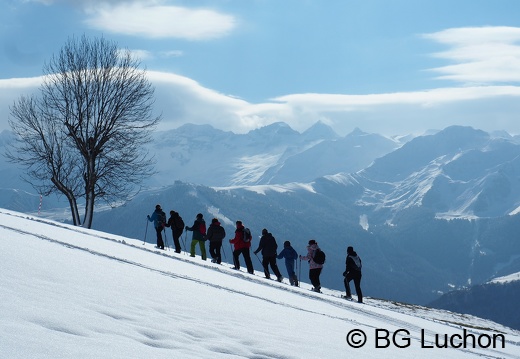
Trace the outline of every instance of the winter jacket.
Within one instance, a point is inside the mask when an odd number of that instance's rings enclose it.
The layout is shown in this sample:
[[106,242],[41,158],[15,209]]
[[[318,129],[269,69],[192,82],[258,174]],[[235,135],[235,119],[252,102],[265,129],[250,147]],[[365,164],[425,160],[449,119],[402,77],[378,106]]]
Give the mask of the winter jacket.
[[285,258],[285,263],[293,263],[298,257],[297,253],[292,246],[288,245],[290,246],[284,246],[284,249],[278,254],[277,258],[280,259]]
[[317,243],[307,246],[307,250],[308,252],[306,256],[302,256],[301,259],[302,260],[306,260],[310,263],[309,264],[310,269],[323,268],[323,266],[324,265],[315,263],[313,259],[315,251],[318,247]]
[[166,222],[166,227],[171,227],[172,231],[176,236],[180,236],[184,230],[184,225],[182,219],[178,213],[174,212],[175,213],[169,217],[167,224]]
[[219,222],[215,222],[210,225],[207,232],[206,238],[211,242],[217,242],[221,241],[225,238],[226,234],[225,229],[221,226]]
[[261,251],[262,251],[262,255],[265,257],[271,257],[276,256],[277,252],[277,247],[278,247],[275,239],[270,232],[261,237],[258,248],[253,252],[256,254]]
[[156,209],[153,213],[152,215],[147,217],[149,221],[154,223],[154,227],[157,228],[161,225],[159,223],[160,214],[162,214],[163,218],[166,218],[166,215],[162,209]]
[[230,243],[234,244],[234,249],[237,250],[251,247],[251,241],[247,242],[244,242],[243,237],[244,239],[244,227],[243,225],[239,225],[235,231],[235,236],[234,238],[230,240]]
[[347,255],[346,260],[346,268],[345,275],[350,272],[353,271],[357,272],[361,272],[362,263],[360,258],[355,251]]
[[186,230],[194,232],[193,233],[192,240],[197,240],[201,241],[205,240],[204,234],[200,232],[200,224],[203,223],[204,223],[205,226],[205,222],[204,219],[199,219],[199,218],[195,220],[193,226],[191,227],[186,226]]

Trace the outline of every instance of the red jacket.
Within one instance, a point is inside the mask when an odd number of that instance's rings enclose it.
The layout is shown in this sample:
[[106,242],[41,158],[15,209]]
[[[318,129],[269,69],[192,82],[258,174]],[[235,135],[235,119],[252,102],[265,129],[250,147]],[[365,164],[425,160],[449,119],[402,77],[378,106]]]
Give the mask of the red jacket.
[[244,226],[242,225],[237,225],[237,229],[235,231],[235,237],[229,241],[234,244],[234,250],[237,250],[245,248],[250,248],[251,246],[251,241],[247,242],[243,242],[244,234]]

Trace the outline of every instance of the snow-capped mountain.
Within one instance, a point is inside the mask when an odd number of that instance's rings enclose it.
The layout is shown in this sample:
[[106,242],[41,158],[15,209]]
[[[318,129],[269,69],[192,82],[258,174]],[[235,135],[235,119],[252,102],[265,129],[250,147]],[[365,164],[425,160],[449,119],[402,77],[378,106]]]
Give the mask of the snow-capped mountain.
[[361,171],[355,173],[325,177],[329,180],[339,182],[347,187],[346,192],[353,193],[352,201],[381,215],[384,221],[391,221],[394,215],[411,208],[433,211],[438,218],[467,218],[498,217],[516,213],[520,205],[520,146],[513,141],[492,137],[485,132],[465,127],[452,126],[433,135],[417,137],[396,150],[376,159],[372,165]]
[[187,124],[177,129],[162,133],[158,133],[149,147],[149,151],[154,154],[158,162],[157,173],[152,180],[154,185],[167,185],[176,180],[212,186],[222,186],[268,184],[282,184],[292,182],[309,182],[321,176],[343,172],[355,172],[371,164],[376,158],[388,153],[399,147],[402,143],[374,134],[364,133],[358,129],[343,138],[339,137],[330,127],[319,122],[301,134],[284,123],[277,123],[252,131],[245,135],[236,134],[219,130],[208,125],[204,126]]
[[450,359],[485,358],[519,359],[520,332],[490,321],[471,316],[374,298],[368,293],[363,305],[342,299],[339,292],[323,287],[323,293],[313,293],[304,277],[300,287],[265,279],[260,271],[252,275],[179,253],[158,250],[141,240],[80,228],[0,209],[0,226],[2,275],[0,279],[0,315],[2,319],[0,343],[2,357],[50,359],[61,358],[226,358],[340,358],[351,355],[367,358],[414,358],[421,357]]

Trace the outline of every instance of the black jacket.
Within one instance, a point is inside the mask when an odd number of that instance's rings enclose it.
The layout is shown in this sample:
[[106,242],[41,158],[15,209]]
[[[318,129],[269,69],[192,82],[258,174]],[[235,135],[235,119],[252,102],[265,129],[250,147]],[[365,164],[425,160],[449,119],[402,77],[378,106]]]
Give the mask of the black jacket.
[[263,256],[276,256],[277,252],[277,244],[275,239],[270,232],[261,237],[258,248],[253,252],[256,254],[261,251]]
[[346,269],[345,273],[354,272],[356,272],[361,273],[362,263],[360,258],[355,251],[347,255],[346,260]]
[[221,226],[219,222],[217,222],[211,224],[208,229],[206,237],[211,242],[216,242],[221,241],[225,238],[226,234],[225,229]]

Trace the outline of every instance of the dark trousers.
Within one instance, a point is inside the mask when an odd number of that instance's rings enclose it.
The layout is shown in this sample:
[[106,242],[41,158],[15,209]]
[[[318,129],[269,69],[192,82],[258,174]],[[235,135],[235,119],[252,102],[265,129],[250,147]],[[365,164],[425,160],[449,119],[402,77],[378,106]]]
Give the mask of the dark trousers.
[[211,256],[215,261],[216,263],[220,264],[221,262],[221,253],[222,241],[210,241],[209,247],[209,251]]
[[233,258],[234,264],[236,269],[240,269],[239,255],[241,254],[243,255],[246,266],[249,273],[252,274],[254,273],[254,269],[252,263],[250,255],[250,249],[248,248],[242,248],[240,249],[235,249],[233,252]]
[[358,302],[362,302],[363,301],[363,297],[362,292],[360,285],[361,279],[362,276],[360,271],[350,271],[345,278],[344,281],[346,292],[347,297],[351,297],[351,292],[350,288],[349,283],[352,279],[354,282],[354,284],[358,298]]
[[172,234],[175,250],[176,253],[181,253],[181,247],[179,237],[180,239],[181,234],[180,232],[177,236],[177,231],[172,230]]
[[162,232],[163,228],[161,227],[156,227],[157,239],[157,247],[161,249],[164,249],[164,243],[162,237]]
[[276,255],[272,256],[263,256],[262,264],[264,269],[264,273],[267,278],[270,278],[269,266],[270,266],[277,278],[281,277],[281,274],[277,265],[276,259]]
[[321,288],[321,286],[320,279],[319,279],[322,269],[323,268],[314,268],[309,270],[309,278],[314,288]]

